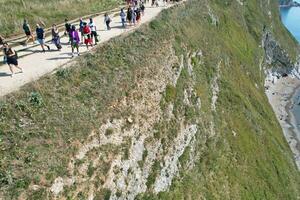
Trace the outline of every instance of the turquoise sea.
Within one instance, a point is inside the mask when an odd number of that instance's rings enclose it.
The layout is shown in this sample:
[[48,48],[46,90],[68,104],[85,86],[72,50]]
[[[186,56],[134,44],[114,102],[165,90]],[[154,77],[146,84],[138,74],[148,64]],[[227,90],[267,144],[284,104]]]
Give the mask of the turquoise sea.
[[[294,7],[290,8],[282,8],[280,9],[281,13],[281,18],[283,23],[286,27],[297,40],[300,44],[300,7]],[[300,3],[300,0],[296,0],[296,1]]]

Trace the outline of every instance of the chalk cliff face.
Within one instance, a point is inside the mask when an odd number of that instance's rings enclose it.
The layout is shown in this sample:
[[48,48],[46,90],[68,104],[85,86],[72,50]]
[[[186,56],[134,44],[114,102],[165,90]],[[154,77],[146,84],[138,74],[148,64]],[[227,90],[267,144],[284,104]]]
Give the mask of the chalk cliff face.
[[[130,35],[115,39],[80,60],[75,66],[44,78],[3,99],[0,105],[1,156],[0,163],[0,196],[6,199],[193,199],[298,199],[300,192],[300,175],[297,169],[291,152],[280,127],[264,93],[265,70],[273,68],[292,68],[297,55],[297,45],[284,28],[279,20],[278,1],[255,1],[216,0],[208,1],[190,0],[161,13],[159,18]],[[36,94],[33,101],[30,94],[33,90]]]

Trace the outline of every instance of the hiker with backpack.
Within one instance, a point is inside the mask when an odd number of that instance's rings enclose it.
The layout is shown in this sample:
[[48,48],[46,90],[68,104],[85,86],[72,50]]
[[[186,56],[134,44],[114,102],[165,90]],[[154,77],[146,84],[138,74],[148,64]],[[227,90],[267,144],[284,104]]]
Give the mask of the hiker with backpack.
[[45,53],[45,47],[44,49],[45,45],[50,52],[50,46],[45,43],[45,33],[43,28],[38,24],[36,26],[36,33],[38,42],[42,48],[43,53]]
[[90,44],[92,48],[93,45],[91,37],[91,30],[89,26],[88,26],[86,22],[84,22],[83,25],[83,29],[84,43],[85,43],[88,50],[89,46]]
[[7,43],[4,43],[3,46],[3,50],[5,58],[6,65],[7,63],[11,72],[11,77],[12,77],[14,73],[13,69],[13,65],[14,66],[20,70],[22,74],[23,71],[22,68],[18,66],[18,56],[16,52],[16,50],[15,52],[12,48],[11,49]]
[[72,53],[72,57],[74,57],[74,49],[76,48],[78,56],[80,55],[79,50],[79,46],[80,40],[79,33],[76,29],[75,25],[72,25],[70,34],[71,36],[71,43]]
[[59,31],[55,23],[54,25],[53,23],[52,27],[52,31],[51,29],[52,35],[52,41],[54,45],[55,43],[55,45],[59,51],[63,48],[62,47],[60,41]]
[[110,23],[111,23],[111,19],[107,13],[105,13],[104,17],[104,21],[106,25],[107,29],[107,30],[111,30]]
[[25,18],[23,24],[23,29],[26,36],[26,40],[25,40],[24,44],[27,45],[28,41],[31,39],[34,45],[34,37],[31,30],[30,26]]
[[92,42],[94,39],[94,44],[97,45],[98,41],[99,43],[98,37],[96,25],[94,23],[92,18],[90,18],[89,26],[91,30],[91,36]]

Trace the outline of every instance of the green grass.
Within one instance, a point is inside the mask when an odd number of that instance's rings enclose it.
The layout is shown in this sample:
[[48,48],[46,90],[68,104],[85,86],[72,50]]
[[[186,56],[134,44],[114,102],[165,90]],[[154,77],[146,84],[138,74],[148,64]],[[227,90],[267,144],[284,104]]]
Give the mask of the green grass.
[[65,18],[72,19],[80,17],[86,15],[95,13],[114,8],[123,3],[123,0],[84,0],[80,1],[76,0],[59,0],[61,1],[53,0],[44,1],[34,0],[0,0],[0,16],[1,20],[0,25],[0,35],[7,36],[18,34],[23,32],[22,26],[24,18],[28,20],[32,28],[34,28],[36,23],[43,22],[47,27],[51,27],[53,23],[60,24],[58,23],[63,23]]
[[[36,82],[28,84],[19,91],[4,97],[0,102],[0,195],[8,199],[16,199],[23,191],[30,200],[49,196],[48,190],[30,191],[27,186],[38,181],[42,186],[50,187],[55,177],[64,175],[70,158],[77,152],[79,142],[84,142],[92,131],[99,130],[100,126],[108,119],[128,116],[131,110],[116,110],[112,106],[138,88],[136,80],[141,81],[145,72],[157,73],[169,55],[170,45],[179,57],[202,49],[203,58],[194,58],[192,62],[195,77],[191,78],[185,68],[182,72],[175,87],[170,84],[162,94],[161,106],[164,111],[168,103],[174,104],[174,119],[168,121],[163,118],[156,124],[153,138],[147,138],[148,142],[161,140],[163,147],[163,154],[167,152],[178,132],[180,119],[185,116],[186,122],[193,123],[199,120],[199,130],[197,134],[195,167],[191,170],[183,170],[189,158],[190,148],[179,158],[183,167],[168,192],[153,194],[152,187],[161,168],[160,164],[161,160],[156,160],[147,182],[148,192],[139,195],[138,199],[275,199],[296,199],[300,192],[300,175],[293,161],[292,154],[284,138],[280,127],[263,91],[263,79],[259,70],[259,63],[264,51],[259,47],[263,24],[269,26],[273,22],[273,30],[281,30],[274,35],[288,51],[296,55],[296,45],[279,22],[279,18],[269,19],[265,13],[267,7],[261,6],[259,1],[246,1],[244,7],[240,7],[236,1],[213,0],[208,2],[213,11],[219,18],[218,26],[213,26],[207,18],[207,9],[200,0],[192,0],[184,6],[179,6],[163,12],[158,19],[143,27],[136,32],[127,36],[113,39],[108,43],[98,48],[94,54],[86,54],[77,64],[66,70],[60,70],[54,75],[48,75]],[[126,159],[130,156],[128,150],[132,142],[129,137],[121,147],[106,145],[88,154],[86,160],[77,160],[75,164],[79,166],[86,161],[90,161],[101,152],[101,167],[93,168],[91,162],[88,167],[88,176],[94,176],[98,179],[90,183],[99,188],[110,167],[111,158],[120,154]],[[216,114],[210,108],[212,95],[210,86],[216,73],[216,67],[221,60],[220,90]],[[201,110],[192,105],[188,106],[183,104],[184,90],[191,85],[201,100]],[[84,199],[88,189],[84,188],[75,194],[76,184],[64,191],[64,197]],[[96,192],[96,199],[109,199],[112,191],[102,188]],[[215,125],[216,135],[211,138],[209,130],[212,120]],[[271,1],[270,9],[276,14],[275,1]],[[108,129],[106,136],[114,134],[113,130]],[[142,162],[146,159],[148,152],[144,152]],[[237,132],[237,137],[233,136],[232,131]],[[255,88],[256,83],[260,89]]]

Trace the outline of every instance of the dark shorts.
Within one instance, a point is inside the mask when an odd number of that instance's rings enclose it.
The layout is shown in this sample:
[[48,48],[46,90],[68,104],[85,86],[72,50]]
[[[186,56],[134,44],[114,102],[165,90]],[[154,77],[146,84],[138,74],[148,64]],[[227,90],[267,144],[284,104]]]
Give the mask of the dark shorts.
[[11,57],[7,57],[7,64],[12,65],[10,64],[14,65],[18,65],[18,62],[15,56]]
[[31,32],[29,31],[30,32],[25,32],[26,36],[31,36]]

